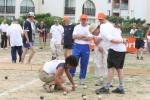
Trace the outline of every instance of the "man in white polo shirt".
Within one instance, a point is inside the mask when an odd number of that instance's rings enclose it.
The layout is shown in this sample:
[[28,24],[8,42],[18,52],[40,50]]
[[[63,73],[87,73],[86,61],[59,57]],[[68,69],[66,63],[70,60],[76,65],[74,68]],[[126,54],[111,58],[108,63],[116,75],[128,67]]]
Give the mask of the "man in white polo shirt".
[[107,60],[108,74],[108,80],[107,84],[106,84],[102,87],[101,88],[96,90],[96,92],[95,90],[96,94],[105,93],[109,93],[109,89],[111,85],[114,73],[114,67],[117,71],[117,72],[119,80],[119,85],[116,89],[111,92],[116,93],[123,94],[125,93],[124,89],[123,76],[123,68],[125,57],[126,47],[124,43],[125,43],[121,35],[121,31],[118,25],[116,24],[115,23],[115,27],[112,31],[109,37],[107,37],[108,40],[111,44],[109,48]]
[[[84,81],[85,81],[87,69],[88,64],[89,60],[90,50],[89,45],[89,41],[91,38],[89,30],[89,27],[87,22],[88,20],[88,16],[83,14],[83,15],[80,16],[80,24],[78,25],[74,28],[73,37],[74,41],[73,52],[72,54],[76,56],[80,59],[80,76],[79,74],[80,83],[81,85],[85,85]],[[74,68],[73,67],[70,71],[73,77],[75,74],[76,69]]]
[[11,50],[12,62],[12,63],[16,63],[17,57],[16,52],[18,52],[19,56],[19,63],[21,61],[22,51],[22,44],[23,46],[22,37],[23,31],[22,27],[18,24],[17,20],[14,20],[10,26],[8,27],[7,31],[7,35],[10,39]]
[[55,24],[51,26],[50,33],[52,36],[51,40],[50,41],[50,46],[52,53],[52,60],[57,59],[58,59],[62,50],[62,46],[61,43],[64,31],[64,29],[62,25],[60,25],[58,20],[54,20]]

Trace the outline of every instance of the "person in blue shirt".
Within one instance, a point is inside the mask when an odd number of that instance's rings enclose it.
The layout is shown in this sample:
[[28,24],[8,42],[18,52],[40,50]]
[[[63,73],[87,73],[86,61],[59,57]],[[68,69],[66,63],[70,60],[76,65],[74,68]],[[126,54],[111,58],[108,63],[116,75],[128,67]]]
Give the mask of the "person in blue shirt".
[[63,42],[65,53],[64,54],[65,58],[69,56],[70,55],[71,55],[73,43],[73,37],[72,36],[75,25],[71,24],[70,22],[70,18],[68,16],[64,16],[64,27],[63,25],[64,29],[64,35]]

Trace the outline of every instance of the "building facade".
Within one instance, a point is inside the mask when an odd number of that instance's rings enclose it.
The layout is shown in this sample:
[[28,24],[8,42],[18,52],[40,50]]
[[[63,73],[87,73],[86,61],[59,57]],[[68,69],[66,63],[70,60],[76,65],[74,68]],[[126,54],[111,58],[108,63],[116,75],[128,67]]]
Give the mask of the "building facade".
[[150,23],[150,8],[149,3],[150,5],[150,0],[0,0],[0,16],[10,18],[8,19],[18,18],[23,15],[27,14],[30,11],[32,11],[38,14],[43,13],[49,13],[54,16],[58,16],[62,17],[65,15],[69,15],[73,23],[74,22],[78,22],[79,20],[79,16],[82,14],[87,14],[89,17],[89,22],[94,22],[97,14],[101,11],[105,12],[107,15],[111,15],[125,17],[146,19],[148,23],[149,21]]

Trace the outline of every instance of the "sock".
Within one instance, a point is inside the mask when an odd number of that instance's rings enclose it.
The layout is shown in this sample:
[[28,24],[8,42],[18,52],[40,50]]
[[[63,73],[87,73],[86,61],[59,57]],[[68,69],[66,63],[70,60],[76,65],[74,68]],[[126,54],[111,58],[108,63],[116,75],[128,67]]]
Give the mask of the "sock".
[[119,79],[119,84],[118,88],[120,89],[124,89],[124,83],[122,79]]
[[107,89],[109,89],[111,85],[111,83],[107,83],[104,87]]

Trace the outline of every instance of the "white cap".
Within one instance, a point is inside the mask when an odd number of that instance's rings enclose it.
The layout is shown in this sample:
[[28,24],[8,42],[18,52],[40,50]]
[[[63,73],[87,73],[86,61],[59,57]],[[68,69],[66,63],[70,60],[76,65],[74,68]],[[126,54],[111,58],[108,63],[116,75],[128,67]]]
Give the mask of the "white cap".
[[28,15],[29,16],[35,17],[34,14],[34,12],[29,12]]

